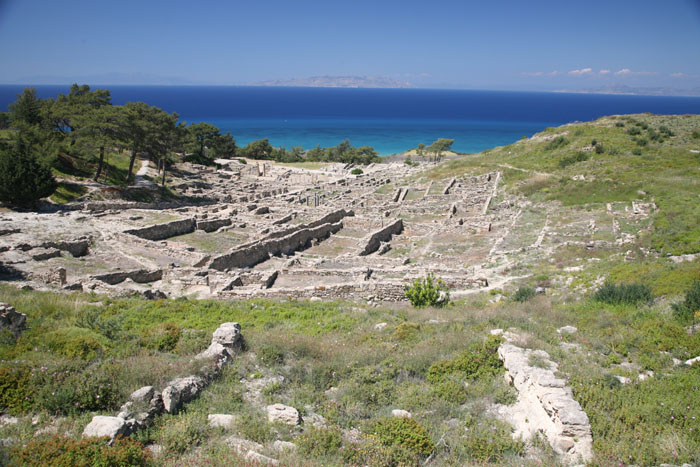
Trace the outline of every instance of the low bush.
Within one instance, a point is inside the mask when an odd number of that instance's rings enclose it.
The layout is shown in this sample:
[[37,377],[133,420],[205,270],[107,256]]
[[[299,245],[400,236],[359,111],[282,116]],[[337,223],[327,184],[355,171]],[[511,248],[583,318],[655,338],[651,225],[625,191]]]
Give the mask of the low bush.
[[449,304],[449,289],[443,280],[439,278],[435,279],[430,273],[423,279],[416,279],[411,286],[406,286],[404,294],[414,307],[421,307],[432,306],[441,307]]
[[209,430],[206,419],[203,415],[196,413],[187,413],[176,416],[166,416],[160,421],[161,425],[161,429],[158,434],[157,439],[158,443],[164,446],[170,452],[181,454],[199,445],[206,439]]
[[463,353],[452,359],[439,361],[430,366],[427,373],[427,378],[429,382],[436,385],[453,378],[460,378],[461,380],[476,379],[484,376],[497,374],[502,370],[503,366],[501,361],[498,357],[497,351],[502,341],[501,336],[490,336],[484,342],[471,344]]
[[569,144],[569,141],[563,136],[558,136],[547,143],[544,148],[547,151],[551,151],[558,148],[563,147]]
[[31,370],[23,366],[16,365],[12,366],[0,366],[0,411],[8,411],[14,414],[18,414],[29,410],[33,402],[29,396],[33,392],[33,387],[31,379]]
[[328,429],[324,428],[320,429],[312,428],[295,439],[295,443],[300,453],[306,456],[314,457],[336,456],[342,445],[342,438],[340,432],[335,429]]
[[91,330],[75,327],[66,327],[48,333],[42,337],[43,346],[51,351],[70,358],[76,358],[84,360],[92,360],[102,353],[105,347],[106,341],[104,337]]
[[413,322],[403,322],[398,325],[394,331],[393,336],[398,340],[407,340],[412,338],[416,336],[420,331],[420,324]]
[[560,160],[558,164],[560,168],[564,168],[568,166],[572,165],[578,162],[582,162],[588,160],[590,157],[590,155],[584,152],[580,151],[571,156],[565,157]]
[[534,288],[530,287],[520,287],[513,296],[513,301],[518,302],[525,302],[529,300],[535,296],[536,292]]
[[672,307],[675,318],[680,322],[684,324],[690,324],[698,321],[698,316],[700,313],[700,281],[695,281],[690,288],[686,291],[684,301],[679,303],[673,304]]
[[446,380],[435,385],[435,395],[448,402],[458,404],[464,404],[467,400],[467,394],[465,390],[464,384],[453,380]]
[[487,462],[492,463],[501,461],[507,455],[515,455],[519,456],[523,454],[525,446],[523,442],[515,439],[511,436],[512,428],[507,423],[494,420],[490,420],[486,423],[483,422],[470,424],[464,444],[464,447],[469,456],[481,462]]
[[284,352],[277,346],[268,344],[264,344],[257,350],[257,354],[260,359],[265,365],[269,365],[282,364],[284,361]]
[[30,466],[83,467],[99,466],[104,467],[145,466],[151,465],[151,456],[149,451],[145,450],[142,444],[130,439],[117,439],[111,447],[107,445],[106,439],[94,438],[87,438],[80,440],[76,440],[60,436],[54,436],[47,440],[34,440],[24,445],[14,448],[11,452],[11,461],[17,465]]
[[627,129],[626,133],[630,135],[636,136],[641,134],[641,130],[639,128],[631,127]]
[[625,284],[616,285],[610,281],[606,281],[596,292],[593,297],[595,301],[611,304],[628,304],[632,305],[651,302],[652,298],[651,289],[646,285],[641,283]]
[[398,445],[404,447],[414,454],[425,457],[429,456],[435,448],[435,444],[424,427],[417,420],[410,418],[383,418],[371,424],[369,431],[372,435],[376,436],[380,443],[386,446],[393,446]]
[[175,324],[166,322],[147,329],[144,333],[144,343],[146,347],[161,351],[172,351],[176,346],[180,338],[181,332],[180,328]]
[[359,168],[353,168],[350,173],[353,175],[359,175],[363,174],[363,170]]

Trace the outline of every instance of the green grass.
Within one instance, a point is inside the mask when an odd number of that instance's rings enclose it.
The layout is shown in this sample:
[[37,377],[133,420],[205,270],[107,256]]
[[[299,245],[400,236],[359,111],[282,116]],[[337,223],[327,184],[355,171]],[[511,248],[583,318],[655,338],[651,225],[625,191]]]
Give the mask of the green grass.
[[87,192],[87,188],[78,184],[66,182],[59,182],[56,191],[52,194],[50,198],[53,202],[61,204],[71,202],[82,196]]

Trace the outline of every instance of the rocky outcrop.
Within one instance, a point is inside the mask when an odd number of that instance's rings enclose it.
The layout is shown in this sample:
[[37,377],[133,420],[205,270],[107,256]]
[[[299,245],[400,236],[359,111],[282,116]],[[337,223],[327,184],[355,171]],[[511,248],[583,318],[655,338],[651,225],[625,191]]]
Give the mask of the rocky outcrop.
[[123,232],[129,234],[145,239],[155,241],[162,240],[175,236],[194,232],[197,224],[196,220],[193,218],[189,218],[150,226],[142,228],[127,230]]
[[232,220],[229,218],[220,218],[222,219],[200,220],[196,222],[196,230],[202,230],[208,233],[213,232],[224,226],[229,226],[232,224]]
[[6,303],[0,303],[0,329],[8,329],[16,337],[20,336],[26,325],[26,315],[22,313],[17,312],[15,308]]
[[114,441],[117,436],[128,436],[134,431],[136,423],[134,419],[128,420],[119,417],[105,416],[95,416],[89,424],[85,428],[83,432],[83,437],[106,437],[110,438],[110,443]]
[[232,355],[234,351],[239,349],[242,342],[242,338],[240,332],[240,323],[228,322],[230,323],[224,323],[215,330],[209,347],[203,352],[197,355],[194,359],[215,359],[221,365],[227,362]]
[[298,425],[303,421],[299,413],[295,408],[281,404],[274,404],[267,406],[267,411],[268,421],[272,423],[278,422],[290,425]]
[[[513,406],[498,406],[498,415],[515,427],[514,436],[528,440],[539,432],[544,434],[552,448],[560,457],[562,462],[569,464],[587,463],[593,456],[591,427],[587,416],[573,396],[571,388],[567,387],[565,381],[555,376],[557,365],[549,359],[549,355],[541,350],[524,349],[512,344],[512,336],[498,348],[498,353],[506,370],[505,379],[518,390],[518,400]],[[530,366],[531,355],[536,355],[539,362],[538,367]]]
[[372,234],[365,240],[365,245],[358,255],[363,256],[370,254],[378,250],[383,242],[387,242],[390,241],[392,236],[400,234],[403,230],[403,223],[402,219],[397,219],[397,220]]
[[343,224],[339,222],[335,224],[324,224],[317,227],[300,229],[284,237],[276,239],[268,239],[238,247],[228,253],[213,258],[209,264],[208,268],[223,271],[232,268],[241,268],[252,267],[266,260],[275,255],[286,254],[291,254],[306,247],[312,240],[324,238],[342,229]]
[[143,269],[131,271],[123,271],[98,275],[91,276],[91,279],[101,281],[111,285],[119,284],[125,280],[130,279],[135,282],[140,283],[148,283],[157,281],[162,279],[163,275],[163,270],[158,270],[150,271]]
[[162,392],[163,403],[165,411],[172,414],[179,412],[183,405],[195,399],[205,386],[205,380],[198,376],[189,376],[182,378],[178,378],[170,382]]

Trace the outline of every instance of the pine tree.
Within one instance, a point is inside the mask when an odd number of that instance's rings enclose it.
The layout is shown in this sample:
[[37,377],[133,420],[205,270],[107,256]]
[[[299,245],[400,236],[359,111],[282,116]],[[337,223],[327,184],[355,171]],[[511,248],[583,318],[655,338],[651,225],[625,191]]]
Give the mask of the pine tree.
[[13,204],[27,204],[48,196],[54,192],[57,185],[50,168],[38,162],[36,158],[19,137],[15,145],[9,148],[0,148],[0,202],[5,202]]

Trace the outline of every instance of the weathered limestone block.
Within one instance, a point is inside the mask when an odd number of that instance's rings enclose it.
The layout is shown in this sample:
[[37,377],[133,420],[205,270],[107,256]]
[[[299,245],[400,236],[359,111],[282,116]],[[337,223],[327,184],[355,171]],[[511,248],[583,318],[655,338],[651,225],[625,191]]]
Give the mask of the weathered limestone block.
[[275,404],[267,406],[268,421],[273,422],[279,422],[291,425],[298,425],[303,421],[299,413],[295,408],[281,404]]
[[272,287],[277,279],[279,275],[279,271],[275,270],[264,278],[262,286],[264,289],[268,289]]
[[[557,365],[549,360],[547,352],[524,349],[510,343],[515,336],[506,333],[507,341],[499,346],[498,353],[506,369],[506,381],[518,390],[518,399],[515,405],[498,407],[499,415],[515,427],[515,435],[527,440],[539,432],[544,433],[550,445],[564,463],[572,464],[589,462],[593,457],[591,427],[587,415],[573,398],[571,388],[567,387],[565,381],[555,376]],[[541,361],[545,362],[548,368],[530,367],[530,355],[537,355]]]
[[142,228],[126,230],[124,233],[130,234],[148,240],[162,240],[174,236],[181,235],[193,232],[196,226],[196,220],[193,218],[189,218],[151,226]]
[[172,414],[178,412],[182,407],[185,404],[196,398],[204,387],[205,383],[201,377],[195,376],[182,377],[171,381],[162,393],[163,402],[165,411]]
[[250,449],[244,456],[247,461],[253,462],[259,465],[278,465],[279,461],[275,459],[268,457]]
[[131,401],[138,402],[148,402],[152,400],[155,393],[153,386],[145,386],[133,392],[130,396]]
[[236,417],[230,414],[208,414],[208,426],[215,428],[219,427],[224,428],[230,428]]
[[117,436],[128,436],[133,430],[135,424],[133,420],[125,420],[119,417],[103,416],[95,416],[89,424],[85,428],[83,432],[83,437],[109,437],[112,442]]
[[241,327],[239,323],[233,322],[222,323],[214,332],[213,335],[212,342],[218,343],[228,348],[233,348],[239,344],[241,339]]
[[0,303],[0,329],[7,329],[11,331],[15,337],[19,337],[26,326],[26,315],[22,313],[17,312],[15,308],[6,303]]
[[53,248],[37,248],[32,250],[31,258],[35,261],[44,261],[53,258],[62,256],[60,250]]
[[231,436],[223,440],[224,443],[232,447],[237,454],[243,455],[250,451],[259,450],[263,450],[264,446],[256,442],[236,437],[237,436]]

